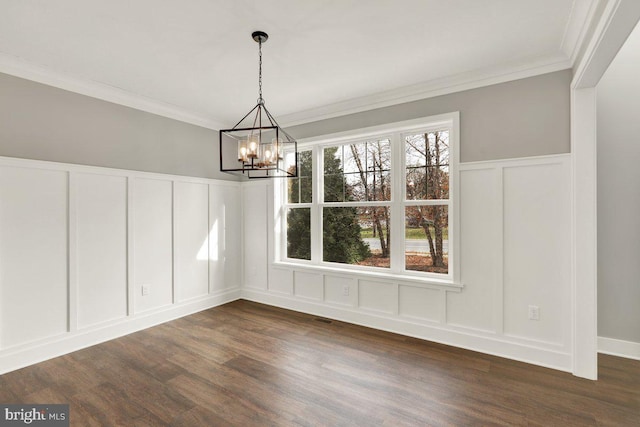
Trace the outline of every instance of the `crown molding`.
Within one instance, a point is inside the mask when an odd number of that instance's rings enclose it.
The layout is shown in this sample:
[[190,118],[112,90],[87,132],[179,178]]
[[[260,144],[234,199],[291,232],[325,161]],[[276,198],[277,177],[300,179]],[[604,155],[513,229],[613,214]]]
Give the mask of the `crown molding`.
[[295,113],[280,116],[279,121],[284,127],[288,127],[297,125],[361,112],[448,94],[521,79],[571,68],[572,64],[565,55],[560,54],[553,57],[503,66],[472,71],[448,77],[377,93]]
[[588,36],[591,23],[596,18],[596,14],[601,6],[607,0],[592,0],[588,1],[574,0],[569,19],[566,24],[565,31],[561,45],[561,49],[570,60],[572,65],[575,65],[577,59],[584,42]]
[[159,101],[112,86],[59,72],[44,66],[34,64],[17,57],[0,52],[0,72],[91,97],[180,121],[215,130],[223,128],[222,124],[200,114],[192,112],[180,107]]
[[[398,88],[294,113],[280,116],[278,121],[285,127],[322,120],[365,111],[492,85],[571,68],[571,61],[565,56],[561,54],[550,58],[473,71],[417,84]],[[214,130],[225,128],[224,124],[177,106],[151,99],[147,97],[105,84],[72,76],[38,65],[25,61],[20,58],[0,52],[0,72],[132,108]]]
[[592,88],[596,86],[623,45],[640,20],[640,3],[636,0],[607,0],[604,6],[604,10],[597,17],[598,21],[593,32],[590,36],[583,54],[574,68],[574,77],[571,85],[572,89]]

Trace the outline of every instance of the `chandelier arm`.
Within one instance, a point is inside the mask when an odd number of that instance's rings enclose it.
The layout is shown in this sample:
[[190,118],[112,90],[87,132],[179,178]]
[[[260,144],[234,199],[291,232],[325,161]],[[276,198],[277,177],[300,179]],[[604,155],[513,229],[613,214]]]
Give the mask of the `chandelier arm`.
[[234,129],[241,123],[255,110],[259,107],[259,104],[256,104],[247,114],[232,127],[232,129]]
[[263,108],[268,119],[271,125],[272,126],[274,126],[281,127],[275,123],[275,120],[268,110],[264,104],[263,107]]
[[[256,107],[257,107],[257,111],[253,121],[252,128],[256,128],[256,123],[258,122],[258,118],[261,117],[261,112],[262,108],[261,104],[257,104]],[[261,128],[261,124],[260,122],[260,126]],[[261,120],[260,121],[261,123]]]
[[272,125],[274,125],[279,128],[281,132],[287,136],[291,141],[295,141],[295,138],[294,138],[279,125],[275,119],[267,109],[266,106],[264,109],[266,113],[267,116],[272,123]]

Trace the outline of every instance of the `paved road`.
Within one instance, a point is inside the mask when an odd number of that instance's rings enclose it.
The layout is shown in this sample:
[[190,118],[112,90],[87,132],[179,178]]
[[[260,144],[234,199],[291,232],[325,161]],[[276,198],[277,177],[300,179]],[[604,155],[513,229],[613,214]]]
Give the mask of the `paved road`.
[[[429,245],[427,239],[406,239],[406,251],[413,252],[422,252],[429,253]],[[368,243],[371,250],[381,250],[380,240],[377,238],[365,238],[362,240],[366,243]],[[443,240],[443,251],[448,254],[448,240]]]

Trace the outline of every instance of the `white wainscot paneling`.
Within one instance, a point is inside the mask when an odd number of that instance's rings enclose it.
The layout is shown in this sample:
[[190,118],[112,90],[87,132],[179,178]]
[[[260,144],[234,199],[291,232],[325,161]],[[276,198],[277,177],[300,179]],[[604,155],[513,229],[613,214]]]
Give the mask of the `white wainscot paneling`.
[[252,288],[267,289],[267,282],[268,274],[267,269],[268,247],[268,234],[266,208],[268,206],[267,201],[267,189],[266,185],[258,184],[252,184],[244,187],[243,192],[244,196],[243,200],[244,206],[244,258],[245,286]]
[[271,268],[269,272],[270,273],[269,280],[269,291],[277,292],[286,294],[290,295],[293,294],[293,271],[289,269]]
[[241,212],[240,195],[238,188],[219,185],[210,185],[210,203],[209,208],[210,216],[209,220],[210,228],[209,236],[210,248],[210,292],[216,292],[231,288],[241,286],[242,250],[242,216],[237,213]]
[[224,289],[241,287],[242,275],[242,215],[237,213],[242,212],[241,197],[240,193],[237,187],[224,186],[224,211],[223,220],[224,228],[223,232],[224,240],[224,245],[222,252],[222,258],[224,262]]
[[208,206],[209,189],[207,184],[184,182],[174,182],[174,275],[175,287],[178,301],[182,301],[208,294],[209,287],[208,270],[208,264],[209,256],[218,257],[216,253],[209,254]]
[[[172,277],[172,182],[168,180],[138,178],[134,180],[134,216],[133,225],[134,267],[133,272],[135,285],[134,290],[135,311],[140,312],[172,304],[173,300]],[[149,295],[142,296],[142,285],[149,287]]]
[[316,300],[323,300],[323,275],[320,273],[314,273],[295,271],[294,274],[294,295],[298,297]]
[[[460,211],[459,216],[460,247],[460,289],[427,281],[423,284],[400,276],[386,278],[316,266],[310,267],[283,264],[271,267],[268,291],[244,289],[243,296],[252,300],[391,331],[564,370],[571,370],[572,359],[568,346],[571,308],[568,291],[570,285],[569,208],[569,155],[539,157],[460,164]],[[274,216],[267,203],[260,204],[246,196],[245,213],[254,209]],[[528,321],[527,308],[530,303],[540,306],[540,321]],[[289,275],[294,274],[294,298],[287,296]],[[353,283],[349,298],[343,295],[344,285]],[[260,237],[251,241],[262,245],[264,236],[256,230]]]
[[357,293],[357,282],[354,278],[341,276],[335,276],[325,275],[325,301],[329,303],[341,305],[351,306],[355,305]]
[[411,286],[400,285],[398,298],[399,304],[399,315],[405,317],[422,320],[439,321],[441,317],[441,293],[446,291]]
[[380,281],[359,280],[358,287],[358,303],[360,308],[390,314],[396,313],[397,297],[397,289],[396,285]]
[[77,315],[78,328],[84,327],[124,317],[127,312],[127,177],[80,173],[72,176],[72,184],[75,188],[76,233]]
[[65,333],[68,329],[68,276],[67,265],[68,231],[67,225],[68,211],[68,173],[61,171],[1,166],[0,172],[0,346],[4,348]]
[[[504,170],[504,325],[504,334],[558,344],[568,344],[570,328],[570,195],[567,163],[559,163],[532,165],[521,167],[509,167]],[[528,305],[539,306],[540,320],[528,320]]]
[[473,329],[493,331],[496,327],[495,317],[499,317],[501,305],[495,305],[496,298],[501,298],[502,290],[498,273],[501,259],[501,214],[498,182],[499,170],[492,169],[464,170],[460,172],[460,196],[461,274],[461,282],[465,285],[461,293],[447,292],[447,323],[454,325],[468,327]]

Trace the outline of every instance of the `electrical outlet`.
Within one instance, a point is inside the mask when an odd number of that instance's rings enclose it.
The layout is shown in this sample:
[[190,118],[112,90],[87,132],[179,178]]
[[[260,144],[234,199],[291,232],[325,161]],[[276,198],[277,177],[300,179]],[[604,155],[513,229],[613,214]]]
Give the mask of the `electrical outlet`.
[[143,285],[142,284],[141,289],[142,296],[146,296],[149,295],[150,289],[150,285]]
[[529,305],[528,310],[528,316],[530,320],[540,320],[540,310],[538,306],[533,305]]
[[348,285],[344,285],[343,288],[343,292],[342,290],[343,296],[349,296],[350,292],[350,286]]

